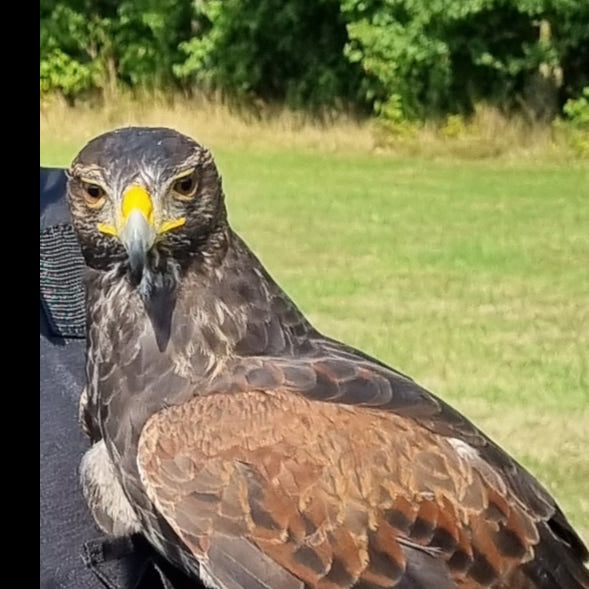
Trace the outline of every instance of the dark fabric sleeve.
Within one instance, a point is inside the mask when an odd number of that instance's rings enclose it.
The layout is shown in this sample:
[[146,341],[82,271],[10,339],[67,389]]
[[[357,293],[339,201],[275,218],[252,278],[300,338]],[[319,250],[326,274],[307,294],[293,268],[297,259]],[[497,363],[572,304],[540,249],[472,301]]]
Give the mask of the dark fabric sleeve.
[[66,197],[66,186],[67,178],[64,170],[59,168],[40,168],[40,298],[42,311],[41,329],[45,328],[48,335],[55,337],[85,337],[85,311],[83,278],[84,274],[84,261],[73,229],[70,223],[70,218]]
[[45,228],[70,222],[70,216],[65,195],[67,178],[64,169],[58,168],[48,168],[40,167],[40,226],[41,230]]

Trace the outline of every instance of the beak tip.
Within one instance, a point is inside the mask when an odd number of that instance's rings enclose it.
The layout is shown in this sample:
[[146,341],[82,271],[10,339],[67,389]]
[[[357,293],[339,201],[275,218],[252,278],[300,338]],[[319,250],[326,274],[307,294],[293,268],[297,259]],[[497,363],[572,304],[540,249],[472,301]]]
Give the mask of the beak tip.
[[132,280],[137,284],[141,281],[147,261],[147,255],[155,240],[155,231],[152,225],[148,221],[142,211],[135,209],[128,215],[125,225],[120,234],[121,241],[127,251],[129,263],[129,268]]

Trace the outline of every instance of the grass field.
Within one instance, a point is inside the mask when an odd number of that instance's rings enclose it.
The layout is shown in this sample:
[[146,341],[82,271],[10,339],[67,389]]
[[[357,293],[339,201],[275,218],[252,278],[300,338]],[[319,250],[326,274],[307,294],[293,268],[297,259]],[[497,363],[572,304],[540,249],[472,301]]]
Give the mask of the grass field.
[[[399,368],[458,408],[527,467],[552,491],[585,540],[589,540],[589,170],[587,164],[544,161],[542,165],[528,159],[470,161],[405,159],[368,151],[364,145],[327,150],[303,145],[217,140],[205,127],[202,135],[214,150],[223,175],[231,221],[279,282],[322,331],[354,345]],[[55,131],[41,126],[41,164],[65,165],[90,135],[72,132],[56,142]]]

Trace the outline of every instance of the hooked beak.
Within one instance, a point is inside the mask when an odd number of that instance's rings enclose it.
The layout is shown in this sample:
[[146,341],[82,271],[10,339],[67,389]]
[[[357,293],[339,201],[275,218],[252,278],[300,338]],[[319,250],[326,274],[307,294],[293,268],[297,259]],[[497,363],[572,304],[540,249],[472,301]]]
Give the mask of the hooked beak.
[[98,223],[98,229],[103,233],[118,237],[124,246],[128,254],[130,271],[132,280],[137,284],[141,281],[147,261],[147,254],[154,244],[158,236],[185,224],[185,217],[172,220],[162,221],[156,228],[153,203],[150,194],[143,186],[134,185],[127,188],[123,194],[121,209],[121,214],[116,217],[117,227],[102,223]]
[[156,234],[153,222],[153,204],[149,194],[142,186],[131,186],[124,192],[122,204],[122,227],[118,233],[120,239],[128,253],[131,277],[136,284],[141,281],[147,260],[147,254],[155,242]]
[[136,283],[140,283],[147,260],[147,253],[151,248],[155,240],[155,231],[152,224],[148,222],[147,218],[141,210],[135,209],[130,212],[120,233],[120,239],[128,253],[131,276]]

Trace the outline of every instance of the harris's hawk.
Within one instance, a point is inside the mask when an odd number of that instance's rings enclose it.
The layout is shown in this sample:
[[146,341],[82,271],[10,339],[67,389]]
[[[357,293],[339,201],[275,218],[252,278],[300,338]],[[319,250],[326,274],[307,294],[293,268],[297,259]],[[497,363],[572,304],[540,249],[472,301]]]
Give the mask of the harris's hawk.
[[87,264],[88,386],[82,420],[94,443],[80,465],[84,493],[99,525],[114,536],[140,532],[168,559],[212,587],[226,589],[403,589],[496,588],[589,589],[588,550],[547,491],[520,465],[456,411],[408,377],[360,351],[317,332],[228,224],[220,175],[210,152],[187,136],[166,128],[123,128],[94,138],[76,157],[69,172],[68,195],[74,224]]

